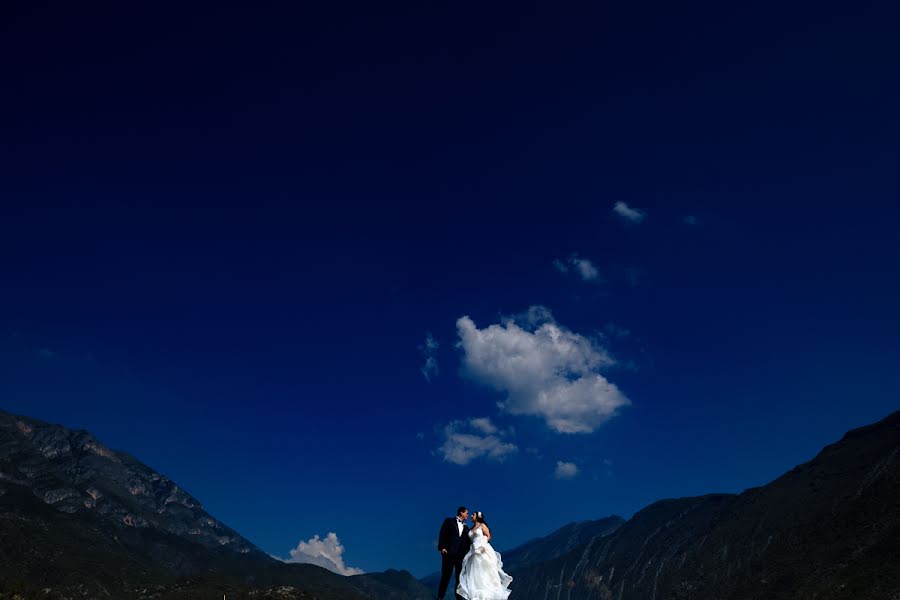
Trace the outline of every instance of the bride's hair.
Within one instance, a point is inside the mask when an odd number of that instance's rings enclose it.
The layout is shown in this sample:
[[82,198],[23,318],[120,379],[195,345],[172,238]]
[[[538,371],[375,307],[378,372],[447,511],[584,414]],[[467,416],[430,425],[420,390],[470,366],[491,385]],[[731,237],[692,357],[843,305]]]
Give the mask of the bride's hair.
[[475,511],[477,512],[473,513],[474,519],[476,523],[480,523],[486,525],[487,527],[487,524],[481,511]]

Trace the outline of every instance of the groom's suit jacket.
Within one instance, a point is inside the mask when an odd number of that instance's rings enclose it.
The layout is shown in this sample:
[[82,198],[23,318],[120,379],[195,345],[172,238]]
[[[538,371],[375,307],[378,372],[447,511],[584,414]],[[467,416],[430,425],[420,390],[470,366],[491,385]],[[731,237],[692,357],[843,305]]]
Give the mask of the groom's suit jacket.
[[446,549],[450,557],[463,557],[468,550],[470,542],[468,534],[469,528],[464,524],[460,535],[456,517],[450,517],[445,519],[439,531],[438,544],[438,550]]

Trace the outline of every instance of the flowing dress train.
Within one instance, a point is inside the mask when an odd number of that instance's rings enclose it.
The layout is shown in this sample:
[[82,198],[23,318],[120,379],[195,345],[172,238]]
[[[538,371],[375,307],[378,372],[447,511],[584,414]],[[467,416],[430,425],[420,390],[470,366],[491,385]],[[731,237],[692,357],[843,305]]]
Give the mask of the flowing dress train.
[[472,543],[469,551],[463,559],[460,581],[457,592],[461,597],[467,600],[507,600],[511,592],[508,587],[513,578],[503,571],[503,565],[500,553],[495,551],[489,543],[479,524],[468,533]]

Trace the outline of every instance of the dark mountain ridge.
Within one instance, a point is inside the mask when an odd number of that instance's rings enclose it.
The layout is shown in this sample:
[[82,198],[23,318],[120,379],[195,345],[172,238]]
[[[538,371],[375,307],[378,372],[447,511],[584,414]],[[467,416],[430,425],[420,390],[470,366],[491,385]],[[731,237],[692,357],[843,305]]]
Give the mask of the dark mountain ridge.
[[73,431],[26,417],[0,412],[0,482],[26,487],[46,504],[61,512],[71,514],[95,514],[101,521],[134,529],[150,529],[182,537],[210,549],[223,549],[265,560],[267,555],[246,539],[204,511],[201,503],[166,477],[156,472],[126,453],[109,449],[88,432],[83,430]]
[[769,484],[736,494],[718,494],[658,501],[644,508],[613,533],[592,538],[588,543],[562,556],[511,572],[518,598],[612,599],[623,600],[651,599],[836,598],[898,600],[900,593],[900,410],[876,423],[847,432],[840,441],[826,446],[815,458],[794,468]]
[[35,419],[0,411],[0,599],[5,590],[46,590],[39,597],[101,598],[192,597],[203,595],[218,597],[227,589],[230,598],[269,587],[279,597],[413,600],[429,598],[427,590],[406,571],[344,577],[313,565],[281,563],[203,510],[201,503],[170,480],[126,453],[108,448],[85,430],[74,431]]
[[[840,440],[768,484],[742,492],[660,500],[639,511],[628,521],[616,517],[570,524],[553,533],[504,552],[506,567],[515,578],[512,588],[516,598],[630,600],[787,598],[900,600],[900,410],[876,423],[847,432]],[[125,453],[110,450],[89,434],[0,411],[0,600],[18,598],[195,598],[200,597],[269,598],[422,600],[433,597],[434,585],[425,586],[403,570],[344,577],[312,565],[283,564],[205,512],[199,502],[171,481]]]
[[603,519],[574,522],[566,525],[546,536],[534,539],[502,553],[505,571],[516,571],[535,563],[553,559],[562,556],[587,543],[593,538],[611,534],[626,522],[623,518],[614,515]]

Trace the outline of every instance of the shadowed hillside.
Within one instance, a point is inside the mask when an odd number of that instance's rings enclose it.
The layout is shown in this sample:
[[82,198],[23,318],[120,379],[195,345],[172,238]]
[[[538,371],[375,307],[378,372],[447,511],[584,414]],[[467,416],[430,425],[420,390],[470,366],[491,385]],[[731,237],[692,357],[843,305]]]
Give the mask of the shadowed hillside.
[[566,555],[512,572],[517,598],[615,599],[624,600],[728,598],[794,598],[895,600],[900,592],[900,411],[879,422],[847,433],[840,441],[826,447],[812,460],[797,467],[767,485],[735,495],[721,494],[658,501],[644,509],[610,535],[597,537]]
[[86,431],[76,431],[0,411],[0,596],[33,593],[42,598],[195,598],[203,596],[217,598],[227,591],[229,598],[252,597],[306,598],[420,600],[429,596],[420,583],[406,572],[392,571],[347,578],[313,565],[280,563],[204,511],[200,503],[176,484],[125,453],[109,449]]
[[[813,458],[768,484],[742,493],[661,500],[643,509],[626,522],[618,517],[574,523],[504,553],[515,597],[618,600],[788,598],[897,600],[900,596],[900,420],[898,411],[878,423],[851,431]],[[431,597],[437,582],[416,580],[406,570],[344,577],[313,565],[280,563],[204,511],[198,501],[163,476],[124,453],[108,449],[88,433],[0,412],[0,598],[195,598],[202,597],[361,600],[424,600]]]

